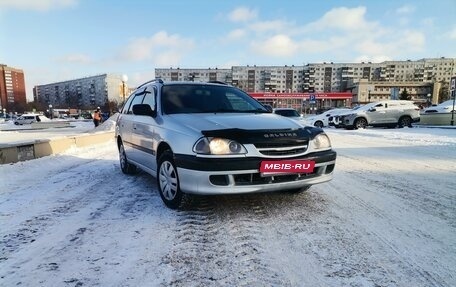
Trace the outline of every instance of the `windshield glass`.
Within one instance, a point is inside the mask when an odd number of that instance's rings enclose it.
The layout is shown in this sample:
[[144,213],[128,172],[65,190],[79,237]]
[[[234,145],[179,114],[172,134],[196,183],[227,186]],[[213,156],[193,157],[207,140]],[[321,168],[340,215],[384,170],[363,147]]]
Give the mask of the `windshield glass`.
[[201,84],[170,84],[162,87],[161,100],[163,113],[168,114],[195,113],[237,113],[241,112],[256,113],[268,113],[267,109],[243,91],[230,86],[221,86]]

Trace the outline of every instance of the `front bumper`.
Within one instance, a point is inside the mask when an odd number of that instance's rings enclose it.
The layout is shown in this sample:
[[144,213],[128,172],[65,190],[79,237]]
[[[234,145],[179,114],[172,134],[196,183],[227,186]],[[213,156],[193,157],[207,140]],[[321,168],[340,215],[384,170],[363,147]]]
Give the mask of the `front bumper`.
[[315,161],[315,168],[313,172],[308,174],[285,174],[270,176],[261,176],[259,169],[261,161],[266,159],[260,158],[231,158],[223,159],[201,158],[192,156],[180,155],[176,155],[175,162],[177,166],[181,190],[186,193],[197,194],[232,194],[262,192],[267,192],[299,188],[325,182],[332,179],[337,154],[334,150],[314,153],[291,159],[298,160],[310,160]]

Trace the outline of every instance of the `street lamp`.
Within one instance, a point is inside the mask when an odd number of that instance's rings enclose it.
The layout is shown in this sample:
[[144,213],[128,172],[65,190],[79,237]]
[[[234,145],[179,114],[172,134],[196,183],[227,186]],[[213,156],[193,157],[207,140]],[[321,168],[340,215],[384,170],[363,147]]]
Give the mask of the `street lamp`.
[[51,120],[53,119],[53,115],[52,104],[49,104],[49,108]]
[[430,101],[431,97],[431,93],[428,93],[427,96],[427,105],[428,107],[431,106],[431,99]]
[[368,101],[370,104],[371,100],[371,87],[368,87]]
[[123,103],[125,103],[126,93],[126,83],[128,80],[128,76],[125,74],[123,74],[121,79],[122,81],[122,91]]

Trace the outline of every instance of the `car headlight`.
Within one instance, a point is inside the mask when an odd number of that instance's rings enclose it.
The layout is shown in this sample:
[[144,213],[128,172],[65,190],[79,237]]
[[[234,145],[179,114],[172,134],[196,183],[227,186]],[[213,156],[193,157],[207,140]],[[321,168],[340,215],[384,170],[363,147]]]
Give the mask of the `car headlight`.
[[331,143],[329,138],[326,134],[322,133],[319,133],[313,140],[313,144],[314,148],[318,150],[321,149],[330,149],[331,147]]
[[233,140],[226,139],[222,138],[207,138],[205,137],[198,140],[195,144],[193,148],[193,152],[200,154],[226,155],[233,154],[243,154],[247,153],[247,152],[243,145]]

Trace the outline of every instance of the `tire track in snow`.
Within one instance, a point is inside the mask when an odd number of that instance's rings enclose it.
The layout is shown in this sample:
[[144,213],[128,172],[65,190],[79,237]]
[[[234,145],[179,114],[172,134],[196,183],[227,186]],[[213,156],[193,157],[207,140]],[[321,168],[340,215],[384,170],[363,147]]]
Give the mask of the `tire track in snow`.
[[267,218],[267,212],[263,209],[261,200],[257,200],[253,197],[239,196],[215,196],[209,197],[199,196],[194,199],[194,205],[185,210],[179,211],[176,219],[177,223],[175,242],[173,248],[166,257],[162,259],[164,263],[173,267],[173,277],[170,282],[164,284],[174,286],[186,286],[194,281],[203,286],[289,286],[284,278],[271,267],[265,251],[261,244],[264,239],[261,234],[262,226],[261,221]]
[[[399,269],[406,273],[414,273],[413,280],[420,282],[415,284],[425,284],[425,286],[451,286],[447,281],[438,273],[425,271],[429,266],[423,262],[419,262],[408,254],[407,250],[412,251],[410,246],[406,246],[404,242],[397,241],[398,238],[404,238],[404,240],[418,240],[424,243],[429,239],[429,233],[421,229],[421,225],[425,226],[428,224],[420,224],[415,226],[405,221],[402,217],[408,215],[403,215],[404,210],[400,204],[405,204],[410,205],[411,195],[406,196],[391,191],[398,190],[398,192],[407,193],[413,192],[409,188],[412,184],[407,180],[401,180],[392,176],[386,180],[379,180],[373,181],[372,178],[379,177],[378,175],[342,171],[338,177],[333,181],[326,185],[330,187],[329,192],[339,192],[339,186],[357,186],[358,182],[371,183],[364,186],[364,191],[360,190],[361,194],[374,194],[381,197],[383,192],[389,191],[388,193],[405,200],[398,202],[391,198],[382,197],[382,206],[385,206],[385,200],[391,201],[388,212],[375,205],[375,201],[370,195],[370,202],[364,200],[354,192],[348,190],[340,195],[346,197],[346,201],[356,206],[355,210],[360,208],[380,219],[373,220],[377,225],[382,224],[385,226],[381,229],[377,226],[370,227],[366,218],[362,220],[354,218],[356,225],[367,229],[370,237],[374,240],[380,241],[376,249],[387,249],[384,256]],[[421,251],[429,256],[433,256],[427,260],[440,260],[441,256],[446,256],[448,251],[440,246],[446,246],[445,242],[439,242],[437,250],[433,249],[431,254]],[[339,170],[360,165],[355,161],[361,161],[355,159],[343,157],[345,159],[339,161]],[[396,269],[389,268],[389,273],[394,277],[399,275]],[[393,232],[401,236],[393,236],[394,242],[390,239],[389,232]],[[413,208],[420,210],[420,205],[412,201]],[[375,165],[377,164],[364,160],[362,165]],[[432,237],[432,242],[438,242],[438,239]],[[397,211],[393,215],[391,211]],[[412,198],[415,202],[418,199]],[[444,272],[451,272],[449,269]],[[425,213],[429,210],[423,210]],[[420,220],[416,218],[413,220]]]

